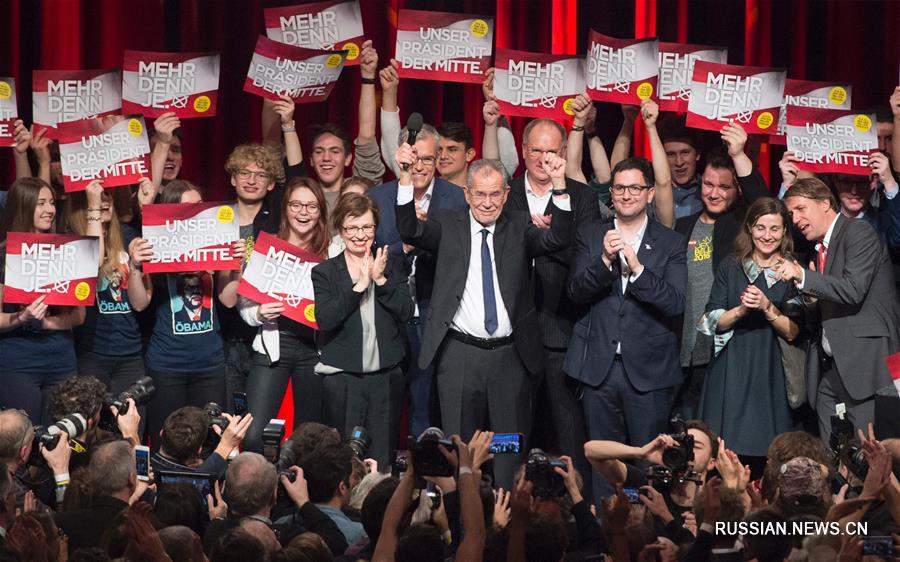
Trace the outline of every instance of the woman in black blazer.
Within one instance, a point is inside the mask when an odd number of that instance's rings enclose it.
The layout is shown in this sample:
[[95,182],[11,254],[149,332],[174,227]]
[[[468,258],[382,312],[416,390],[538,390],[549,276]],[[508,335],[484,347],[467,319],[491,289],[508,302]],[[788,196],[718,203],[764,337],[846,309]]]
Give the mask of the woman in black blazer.
[[341,254],[318,265],[311,271],[315,298],[315,318],[321,332],[320,362],[315,370],[323,376],[324,397],[323,421],[347,436],[355,425],[365,427],[371,437],[369,455],[385,467],[399,429],[399,420],[404,390],[404,378],[400,366],[405,354],[403,336],[406,324],[413,315],[414,307],[402,261],[389,255],[387,246],[372,253],[372,245],[379,218],[378,208],[369,197],[349,192],[340,198],[332,216],[332,223],[344,242],[345,248]]

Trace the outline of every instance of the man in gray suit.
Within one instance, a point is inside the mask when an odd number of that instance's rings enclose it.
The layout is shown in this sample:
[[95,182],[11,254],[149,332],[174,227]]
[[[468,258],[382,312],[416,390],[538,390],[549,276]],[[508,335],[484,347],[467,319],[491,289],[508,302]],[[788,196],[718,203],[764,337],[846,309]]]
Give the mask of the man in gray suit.
[[843,216],[833,195],[823,182],[815,178],[799,179],[786,194],[784,200],[791,214],[794,225],[807,240],[817,243],[811,270],[804,270],[797,262],[785,261],[780,268],[782,278],[795,281],[798,288],[814,305],[819,321],[813,332],[806,365],[808,399],[817,411],[821,438],[828,443],[831,434],[830,417],[842,402],[846,408],[847,416],[856,428],[864,428],[874,420],[874,394],[879,388],[892,384],[884,359],[900,349],[900,313],[889,255],[878,234],[867,222]]

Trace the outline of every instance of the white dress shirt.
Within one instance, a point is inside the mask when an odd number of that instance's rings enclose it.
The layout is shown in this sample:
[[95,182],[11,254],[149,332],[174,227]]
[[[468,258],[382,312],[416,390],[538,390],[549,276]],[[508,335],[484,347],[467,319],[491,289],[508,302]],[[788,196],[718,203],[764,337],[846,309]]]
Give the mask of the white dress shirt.
[[[820,249],[824,246],[826,254],[826,264],[829,258],[827,255],[831,237],[837,221],[840,216],[839,212],[830,225],[822,241],[816,245],[817,256]],[[831,357],[833,354],[823,326],[822,329],[822,349],[827,356]],[[805,270],[801,268],[801,276],[800,280],[797,284],[798,289],[802,291],[805,283]],[[825,272],[818,272],[823,274]]]
[[531,186],[528,172],[526,172],[524,176],[524,182],[527,201],[529,208],[530,215],[544,215],[548,205],[552,197],[552,186],[542,195],[538,195]]
[[[635,276],[629,268],[622,252],[620,250],[619,255],[622,286],[622,294],[624,295],[628,283],[636,281],[643,272],[643,267]],[[645,213],[643,224],[632,239],[624,242],[634,250],[635,254],[638,254],[649,220]],[[617,343],[616,354],[621,356],[621,342]],[[619,226],[618,219],[614,219],[614,226],[617,230]]]

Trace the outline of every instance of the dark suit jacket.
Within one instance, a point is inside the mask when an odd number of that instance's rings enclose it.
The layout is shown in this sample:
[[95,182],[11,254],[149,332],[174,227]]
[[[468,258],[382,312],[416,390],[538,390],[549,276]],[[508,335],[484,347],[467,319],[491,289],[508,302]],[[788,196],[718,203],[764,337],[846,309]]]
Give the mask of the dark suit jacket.
[[107,496],[102,496],[94,500],[90,508],[76,511],[55,513],[54,518],[57,526],[68,538],[68,547],[70,553],[80,548],[93,547],[99,547],[104,533],[118,515],[128,507],[128,503],[119,499]]
[[637,280],[628,283],[624,296],[622,292],[620,263],[616,259],[611,271],[602,260],[603,237],[615,224],[594,222],[580,227],[575,241],[573,267],[568,286],[569,294],[574,301],[591,307],[575,324],[563,370],[570,376],[590,386],[599,386],[605,379],[615,357],[617,343],[621,342],[624,367],[630,381],[638,391],[644,392],[671,387],[681,383],[679,348],[675,327],[684,309],[687,275],[685,246],[682,236],[650,219],[637,255],[644,268]]
[[[562,250],[534,259],[533,278],[535,296],[542,342],[548,348],[565,349],[568,345],[573,325],[582,312],[582,307],[577,306],[568,296],[566,288],[571,260],[571,245]],[[596,196],[589,186],[566,177],[566,187],[571,199],[571,203],[576,229],[582,224],[600,219],[601,215]],[[510,192],[504,211],[523,211],[530,214],[523,175],[510,181]],[[550,214],[553,203],[549,202],[544,214]]]
[[[534,306],[534,294],[529,269],[533,258],[563,249],[570,244],[573,227],[572,212],[559,209],[554,205],[551,213],[553,217],[550,229],[540,229],[533,225],[529,213],[505,212],[499,217],[494,234],[494,253],[500,292],[513,328],[513,337],[517,351],[526,369],[534,376],[543,371],[546,357],[539,335],[537,313]],[[425,331],[419,355],[419,364],[423,369],[433,360],[459,307],[465,286],[471,253],[471,212],[467,209],[440,215],[425,222],[419,221],[415,214],[414,202],[396,207],[397,229],[405,242],[437,254],[437,263],[433,296],[425,323]]]
[[[874,229],[864,221],[839,215],[830,239],[824,274],[806,270],[802,293],[818,298],[817,307],[821,324],[825,331],[842,381],[851,397],[856,400],[870,399],[879,388],[892,384],[884,359],[900,349],[900,306],[894,283],[892,267],[887,250]],[[818,351],[821,346],[821,335],[811,341],[806,365],[808,399],[814,405],[821,374]]]
[[[362,320],[360,310],[360,302],[364,293],[353,292],[353,283],[343,253],[313,267],[311,276],[314,289],[316,306],[315,313],[317,323],[321,332],[321,351],[320,356],[322,363],[353,373],[362,373]],[[375,324],[379,356],[383,368],[399,363],[405,355],[404,340],[404,325],[412,317],[414,306],[409,293],[408,282],[399,259],[390,256],[386,268],[387,282],[381,286],[375,286]]]
[[[374,187],[367,193],[378,205],[380,216],[379,224],[376,234],[376,244],[380,246],[389,245],[391,254],[403,258],[406,267],[405,271],[407,275],[411,274],[413,257],[416,257],[415,285],[415,297],[419,305],[419,313],[424,316],[431,296],[434,283],[434,271],[436,264],[435,255],[418,248],[409,254],[404,254],[400,235],[396,227],[395,209],[399,182],[395,180]],[[468,208],[463,189],[436,176],[427,215],[431,218],[446,212]]]

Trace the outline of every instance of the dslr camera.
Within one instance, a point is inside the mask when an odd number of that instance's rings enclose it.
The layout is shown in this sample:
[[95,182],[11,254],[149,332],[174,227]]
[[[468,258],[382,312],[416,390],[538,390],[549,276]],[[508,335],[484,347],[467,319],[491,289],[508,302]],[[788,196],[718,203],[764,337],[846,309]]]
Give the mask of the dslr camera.
[[42,426],[35,426],[31,452],[28,462],[29,465],[36,466],[46,466],[46,461],[40,451],[41,444],[48,450],[52,451],[59,445],[61,432],[65,431],[71,440],[87,431],[87,420],[82,414],[70,414],[51,425],[46,427]]
[[558,459],[553,459],[542,450],[537,447],[529,451],[525,466],[525,478],[533,483],[532,496],[542,498],[554,498],[563,497],[566,493],[565,483],[563,477],[555,472],[556,466],[566,471],[567,465],[565,461]]
[[694,460],[694,437],[688,433],[685,421],[677,414],[669,421],[669,435],[677,444],[663,450],[662,456],[663,466],[650,466],[647,471],[648,480],[653,487],[662,492],[667,491],[672,484],[690,481],[700,483],[699,474],[690,467]]
[[442,446],[451,452],[456,451],[456,447],[451,440],[447,439],[442,430],[435,427],[428,427],[414,442],[412,436],[409,437],[409,448],[411,453],[414,471],[417,477],[433,476],[446,477],[455,475],[455,469],[440,450],[438,446]]
[[[847,467],[850,473],[864,482],[869,469],[869,465],[862,448],[855,436],[855,429],[850,421],[838,415],[831,415],[831,434],[829,445],[835,464],[842,464]],[[837,489],[850,482],[835,470],[835,481],[834,485]],[[846,495],[848,499],[858,497],[862,490],[859,486],[851,486]]]
[[149,375],[139,379],[117,396],[111,393],[107,393],[105,400],[105,406],[101,411],[101,415],[99,423],[99,427],[104,430],[119,433],[116,417],[112,412],[110,406],[116,406],[119,415],[123,415],[127,413],[129,408],[128,398],[133,399],[137,407],[144,406],[155,397],[156,391],[153,379]]

